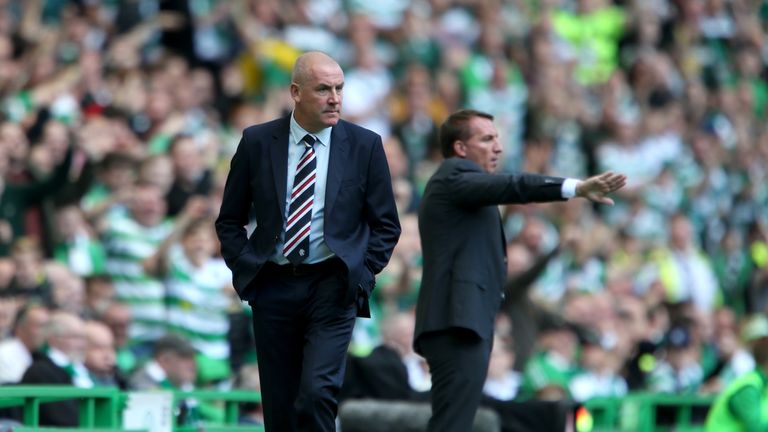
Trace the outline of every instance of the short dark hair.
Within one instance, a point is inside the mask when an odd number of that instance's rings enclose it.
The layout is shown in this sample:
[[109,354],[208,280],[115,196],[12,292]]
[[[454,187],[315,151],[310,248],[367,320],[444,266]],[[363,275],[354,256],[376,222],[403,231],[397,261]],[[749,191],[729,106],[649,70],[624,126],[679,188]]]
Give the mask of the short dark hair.
[[172,353],[183,358],[190,358],[195,356],[196,352],[194,348],[187,339],[175,334],[169,333],[156,340],[154,344],[154,353],[156,357],[164,353]]
[[112,152],[107,154],[101,162],[100,166],[102,170],[107,170],[115,168],[126,168],[134,170],[136,169],[137,163],[136,159],[134,157],[124,153],[116,152]]
[[453,145],[455,141],[463,141],[469,138],[470,132],[468,125],[469,121],[473,118],[479,117],[494,120],[493,115],[481,111],[469,109],[465,109],[454,112],[441,125],[439,133],[439,137],[442,154],[446,159],[455,155]]
[[14,334],[26,323],[28,318],[31,311],[37,309],[48,310],[44,305],[36,301],[32,301],[22,306],[17,312],[12,325],[12,334]]

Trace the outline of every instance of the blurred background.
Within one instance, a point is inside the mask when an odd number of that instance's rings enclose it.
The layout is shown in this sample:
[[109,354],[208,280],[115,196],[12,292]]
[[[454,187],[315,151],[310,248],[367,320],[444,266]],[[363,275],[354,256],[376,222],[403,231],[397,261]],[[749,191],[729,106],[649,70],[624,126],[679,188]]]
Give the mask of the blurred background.
[[[259,388],[248,313],[231,286],[231,276],[219,257],[213,226],[229,164],[244,127],[290,113],[289,86],[292,62],[306,50],[323,50],[339,61],[345,72],[343,117],[378,132],[383,139],[404,232],[388,266],[377,279],[372,319],[358,321],[350,351],[352,364],[385,346],[395,351],[406,368],[409,392],[428,391],[429,373],[410,347],[421,266],[416,211],[425,183],[440,162],[437,128],[450,112],[467,106],[493,114],[504,145],[504,169],[581,178],[610,169],[630,178],[613,207],[595,207],[584,200],[501,208],[508,244],[509,279],[485,392],[490,401],[587,399],[641,392],[714,395],[737,376],[756,367],[748,345],[768,332],[763,316],[768,305],[768,86],[766,82],[768,2],[761,0],[121,0],[0,0],[0,383],[34,382],[26,369],[52,348],[89,369],[73,375],[74,385],[118,385],[122,388]],[[359,378],[350,375],[348,395],[360,396]],[[260,422],[256,405],[245,421]]]

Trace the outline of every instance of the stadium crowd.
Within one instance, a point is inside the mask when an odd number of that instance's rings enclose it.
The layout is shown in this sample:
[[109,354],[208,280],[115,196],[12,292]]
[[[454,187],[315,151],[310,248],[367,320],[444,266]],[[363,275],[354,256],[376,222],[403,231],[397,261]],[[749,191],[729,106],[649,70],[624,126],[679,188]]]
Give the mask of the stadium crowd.
[[[0,384],[51,382],[45,370],[52,363],[68,372],[63,380],[77,386],[116,385],[125,388],[259,388],[248,311],[231,287],[231,274],[220,259],[213,227],[229,163],[243,128],[291,112],[288,88],[293,61],[304,51],[321,50],[339,60],[345,71],[343,116],[382,135],[404,232],[388,267],[378,277],[371,320],[358,320],[350,349],[353,362],[385,345],[398,354],[413,392],[429,391],[429,377],[423,361],[412,352],[413,311],[420,278],[420,245],[415,213],[424,185],[440,160],[436,129],[449,113],[466,106],[493,114],[505,147],[504,170],[583,177],[610,169],[628,175],[629,183],[608,209],[583,202],[501,207],[507,240],[509,278],[485,391],[495,400],[558,399],[624,395],[632,391],[714,395],[735,377],[754,368],[748,342],[768,334],[768,127],[764,121],[768,104],[768,2],[761,0],[291,0],[0,0]],[[247,420],[258,422],[257,408]]]

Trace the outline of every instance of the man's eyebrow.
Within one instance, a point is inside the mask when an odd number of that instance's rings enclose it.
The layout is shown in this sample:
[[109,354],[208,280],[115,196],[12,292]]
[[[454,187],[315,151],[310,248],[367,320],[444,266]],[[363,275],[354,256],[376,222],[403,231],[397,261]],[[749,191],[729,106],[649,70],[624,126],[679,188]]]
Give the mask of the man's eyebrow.
[[334,85],[335,84],[329,84],[321,83],[317,85],[317,88],[325,89],[326,88],[343,88],[344,84],[343,81],[342,83]]

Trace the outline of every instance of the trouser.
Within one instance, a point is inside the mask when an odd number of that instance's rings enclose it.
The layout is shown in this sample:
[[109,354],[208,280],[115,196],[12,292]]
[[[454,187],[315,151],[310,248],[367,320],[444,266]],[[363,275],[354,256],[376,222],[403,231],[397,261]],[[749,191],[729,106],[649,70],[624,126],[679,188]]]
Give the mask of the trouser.
[[482,338],[470,330],[457,328],[424,334],[419,339],[419,346],[429,366],[432,380],[431,394],[432,414],[428,427],[429,432],[467,432],[472,430],[473,421],[481,399],[483,386],[486,378],[490,353],[492,345],[492,340]]
[[335,419],[338,407],[337,396],[343,382],[347,351],[353,329],[356,312],[355,304],[345,304],[346,272],[342,264],[336,260],[328,264],[302,267],[301,271],[295,272],[288,266],[266,265],[257,276],[254,298],[251,302],[266,431],[273,432],[311,431],[326,432],[335,431]]

